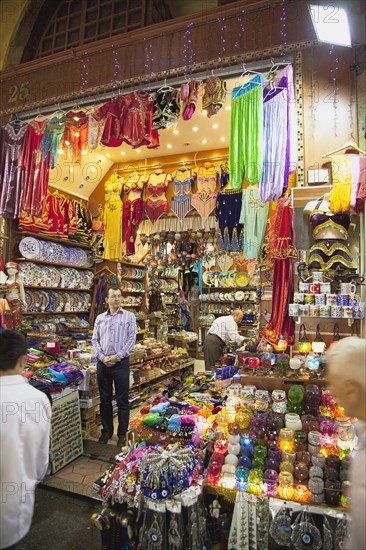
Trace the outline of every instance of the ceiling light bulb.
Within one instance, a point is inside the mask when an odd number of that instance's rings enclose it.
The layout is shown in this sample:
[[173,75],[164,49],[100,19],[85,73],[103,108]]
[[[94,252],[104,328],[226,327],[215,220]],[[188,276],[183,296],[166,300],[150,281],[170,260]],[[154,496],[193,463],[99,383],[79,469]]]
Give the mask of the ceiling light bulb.
[[172,145],[171,144],[167,144],[167,148],[171,149],[172,147]]
[[195,126],[196,127],[192,127],[192,131],[195,132],[197,132],[199,128]]
[[216,129],[220,126],[216,123],[214,123],[213,125],[212,123],[212,128]]
[[226,142],[226,138],[227,137],[224,136],[220,137],[220,141],[224,142],[225,140]]
[[207,142],[207,139],[202,139],[201,143],[204,144],[208,143]]
[[229,111],[230,109],[231,111],[231,105],[227,105],[226,107],[225,105],[225,110]]
[[179,134],[179,130],[178,129],[174,129],[173,132],[173,134],[178,135]]

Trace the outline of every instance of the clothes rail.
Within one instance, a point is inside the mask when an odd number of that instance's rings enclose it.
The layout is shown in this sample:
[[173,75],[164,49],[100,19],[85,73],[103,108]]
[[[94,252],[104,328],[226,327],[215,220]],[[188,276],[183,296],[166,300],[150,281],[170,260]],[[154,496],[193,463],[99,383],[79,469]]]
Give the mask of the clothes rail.
[[172,165],[180,166],[185,165],[189,166],[189,164],[196,164],[202,162],[211,161],[211,162],[223,160],[227,160],[229,156],[225,155],[220,156],[199,158],[187,160],[165,162],[152,164],[151,165],[137,166],[136,167],[129,165],[126,167],[114,169],[112,171],[116,173],[120,172],[139,171],[144,171],[147,169],[152,169],[161,167],[166,166],[174,166]]
[[[149,76],[147,75],[130,79],[126,82],[131,82],[131,85],[124,87],[122,81],[114,86],[112,89],[104,93],[93,92],[83,98],[75,94],[73,99],[65,101],[58,97],[50,103],[50,101],[46,100],[33,103],[35,108],[31,110],[26,110],[20,114],[19,107],[14,110],[10,109],[0,112],[0,116],[11,115],[17,113],[24,123],[31,120],[40,114],[40,107],[42,110],[42,115],[47,116],[60,109],[65,111],[70,110],[76,106],[83,108],[101,104],[116,96],[120,92],[123,96],[138,89],[144,89],[149,92],[153,93],[163,86],[165,82],[170,86],[177,87],[191,79],[198,80],[207,80],[208,76],[211,76],[211,70],[218,76],[224,79],[238,77],[243,73],[243,63],[216,68],[212,66],[212,62],[207,62],[207,69],[198,71],[187,75],[181,74],[178,76],[171,76],[177,74],[177,70],[170,70],[158,73],[159,80],[152,82],[148,80]],[[251,70],[257,70],[265,72],[269,70],[276,64],[284,65],[294,63],[294,57],[292,54],[278,58],[269,58],[261,60],[246,62],[244,59],[246,69]]]

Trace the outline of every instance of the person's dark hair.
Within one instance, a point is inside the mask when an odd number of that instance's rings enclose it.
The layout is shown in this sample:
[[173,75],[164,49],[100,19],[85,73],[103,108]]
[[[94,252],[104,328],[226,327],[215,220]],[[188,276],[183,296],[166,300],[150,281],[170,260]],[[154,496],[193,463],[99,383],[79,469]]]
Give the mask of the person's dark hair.
[[15,368],[19,358],[27,354],[27,343],[25,337],[21,334],[11,330],[5,330],[0,333],[0,370],[3,371],[11,370]]
[[120,291],[121,293],[121,290],[119,286],[115,285],[110,285],[112,286],[109,286],[107,290],[106,297],[109,297],[109,293],[111,290],[114,291]]

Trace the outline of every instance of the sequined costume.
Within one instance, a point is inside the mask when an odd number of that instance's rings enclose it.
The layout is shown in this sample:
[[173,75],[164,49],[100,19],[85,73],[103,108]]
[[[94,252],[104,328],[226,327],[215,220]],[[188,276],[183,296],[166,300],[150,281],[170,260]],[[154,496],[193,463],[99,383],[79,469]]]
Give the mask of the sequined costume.
[[22,122],[19,125],[14,123],[9,123],[0,128],[0,216],[7,218],[15,218],[19,217],[23,192],[24,178],[24,166],[22,166],[20,159],[20,155],[23,145],[28,125]]
[[228,185],[229,183],[230,178],[229,175],[229,169],[228,164],[226,161],[225,163],[220,165],[220,189],[222,189]]
[[102,135],[100,141],[104,146],[117,147],[123,143],[122,126],[122,119],[124,115],[126,106],[124,97],[119,95],[103,105],[95,112],[93,114],[94,119],[98,122],[104,121],[104,126]]
[[243,225],[243,251],[246,259],[257,259],[266,231],[269,204],[261,201],[258,188],[253,188],[249,187],[243,191],[242,198],[242,204],[239,222]]
[[88,119],[89,117],[88,126],[88,150],[91,151],[95,149],[99,146],[100,141],[103,134],[105,123],[105,117],[101,116],[97,121],[94,115],[98,110],[97,108],[93,108],[89,114]]
[[270,228],[268,234],[268,254],[273,262],[272,277],[272,307],[270,319],[262,334],[264,338],[272,343],[277,344],[282,335],[289,345],[294,342],[294,326],[293,319],[288,316],[288,306],[292,299],[293,293],[293,259],[296,258],[297,252],[294,243],[293,220],[293,210],[291,204],[291,200],[288,195],[284,195],[279,199],[276,210],[270,220]]
[[220,80],[220,78],[214,76],[210,76],[207,80],[204,87],[204,92],[202,100],[202,109],[206,110],[208,118],[216,114],[222,108],[225,103],[227,89],[226,88],[226,82]]
[[344,212],[335,214],[317,209],[321,202],[320,200],[315,210],[311,212],[310,219],[310,223],[313,229],[312,234],[316,242],[310,247],[308,258],[308,270],[313,271],[325,270],[332,272],[339,269],[344,270],[353,267],[353,259],[347,244],[348,234],[348,230],[350,223],[350,218],[349,213]]
[[216,193],[218,173],[215,165],[207,163],[199,167],[197,174],[197,193],[192,195],[192,205],[198,212],[204,222],[209,216],[216,206],[216,199],[217,195]]
[[[125,200],[123,210],[123,220],[124,236],[126,244],[126,255],[132,255],[135,253],[135,243],[138,227],[142,220],[143,212],[143,202],[142,195],[145,179],[136,173],[134,173],[124,180],[123,191],[129,197]],[[130,199],[130,195],[137,198]]]
[[215,213],[219,226],[218,245],[220,250],[230,251],[234,252],[240,249],[242,242],[242,226],[239,221],[240,217],[242,195],[242,191],[231,190],[233,191],[219,192],[217,196],[216,209]]
[[150,174],[147,184],[147,194],[145,202],[145,211],[146,215],[153,225],[161,216],[162,216],[168,212],[168,202],[165,193],[167,189],[169,181],[171,181],[171,175],[164,173],[160,170],[156,170],[155,173]]
[[22,215],[29,216],[41,216],[48,188],[50,164],[51,155],[49,154],[43,159],[40,148],[47,122],[46,120],[33,120],[28,125],[21,154],[21,163],[25,171],[23,199],[22,202]]
[[9,296],[15,292],[17,292],[19,288],[19,284],[16,280],[15,282],[11,283],[10,284],[6,282],[6,288],[7,286],[6,294],[6,298],[9,305],[10,311],[12,316],[12,320],[13,328],[17,326],[21,325],[22,321],[21,300],[17,298],[10,299]]
[[104,259],[117,260],[121,259],[122,255],[122,202],[120,197],[122,189],[122,179],[117,179],[113,175],[105,184],[104,226],[105,227],[104,244]]
[[149,148],[155,148],[159,147],[159,136],[158,131],[153,129],[153,100],[149,93],[141,91],[139,92],[133,92],[125,96],[124,95],[125,110],[122,122],[122,131],[123,140],[134,148],[145,145]]
[[185,217],[192,208],[192,197],[191,190],[193,183],[193,176],[192,169],[188,168],[183,168],[176,171],[173,178],[174,195],[171,199],[170,206],[171,209],[181,222]]
[[262,89],[262,75],[256,75],[248,82],[241,86],[235,87],[232,92],[231,99],[232,106],[231,111],[229,156],[230,180],[232,189],[242,189],[244,175],[249,184],[257,184],[261,180],[263,163],[263,112]]
[[180,90],[169,88],[157,92],[155,96],[153,108],[153,129],[156,130],[174,127],[177,126],[180,113]]
[[71,111],[66,114],[66,121],[65,128],[61,142],[61,147],[64,152],[64,158],[73,162],[78,163],[81,161],[82,155],[82,150],[87,151],[88,143],[88,132],[89,118],[84,111]]
[[56,166],[60,153],[60,143],[64,132],[66,120],[65,113],[59,112],[47,121],[44,133],[40,145],[40,151],[44,162],[50,153],[50,167],[52,170]]

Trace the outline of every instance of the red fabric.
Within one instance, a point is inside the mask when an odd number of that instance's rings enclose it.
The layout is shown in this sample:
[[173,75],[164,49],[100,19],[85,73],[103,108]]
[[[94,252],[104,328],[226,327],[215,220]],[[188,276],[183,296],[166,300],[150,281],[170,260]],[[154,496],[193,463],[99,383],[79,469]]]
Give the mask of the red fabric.
[[364,211],[364,205],[366,197],[366,157],[360,157],[360,170],[358,186],[356,198],[356,204],[354,209],[356,213],[360,213]]
[[135,243],[137,231],[138,227],[142,220],[143,208],[143,200],[139,198],[132,201],[126,200],[124,204],[123,217],[123,225],[126,244],[126,255],[133,255],[135,252]]
[[117,147],[123,143],[123,138],[121,130],[121,123],[125,110],[126,105],[125,103],[124,96],[118,96],[100,107],[92,116],[98,121],[105,119],[105,123],[103,133],[101,139],[101,143],[106,146]]
[[145,204],[145,211],[148,218],[153,224],[163,215],[168,212],[168,201],[164,199],[154,201],[147,197]]
[[271,318],[262,334],[264,338],[274,344],[277,344],[282,334],[288,344],[292,344],[294,340],[294,323],[292,318],[288,316],[288,307],[292,300],[293,296],[293,259],[297,256],[296,249],[293,242],[294,237],[293,226],[293,211],[290,199],[286,194],[280,198],[275,212],[270,221],[270,227],[268,237],[269,241],[268,254],[273,263],[272,274],[272,305]]
[[49,153],[44,161],[39,148],[45,129],[47,120],[39,121],[30,121],[25,135],[24,144],[21,155],[20,163],[24,168],[25,172],[23,198],[22,201],[22,209],[25,215],[29,214],[39,216],[43,209],[44,203],[47,193],[49,179],[50,161],[51,156]]
[[122,133],[124,141],[135,148],[145,145],[149,148],[155,148],[159,147],[159,135],[157,130],[153,130],[153,99],[145,92],[132,92],[124,97],[126,108],[122,123]]

